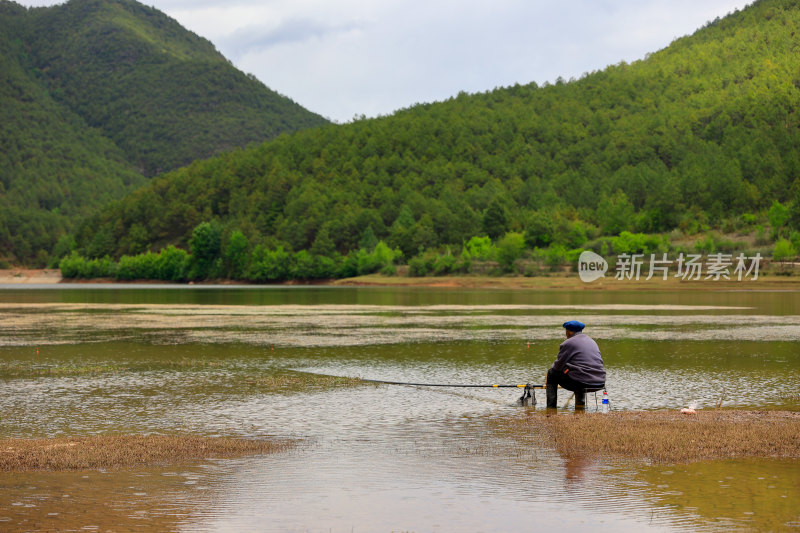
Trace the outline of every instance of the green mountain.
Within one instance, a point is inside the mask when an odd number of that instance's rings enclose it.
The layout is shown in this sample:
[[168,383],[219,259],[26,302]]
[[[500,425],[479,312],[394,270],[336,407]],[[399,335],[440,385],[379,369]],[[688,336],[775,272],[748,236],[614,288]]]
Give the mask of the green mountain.
[[535,84],[498,89],[484,94],[461,94],[445,102],[412,107],[388,117],[312,129],[193,164],[161,176],[85,224],[77,240],[88,255],[123,254],[175,244],[185,248],[196,224],[217,220],[227,233],[240,229],[250,242],[302,251],[330,241],[339,252],[353,250],[364,237],[383,239],[409,257],[424,249],[460,243],[480,234],[498,238],[508,231],[524,232],[528,246],[559,244],[571,249],[584,245],[589,238],[626,231],[655,232],[732,223],[747,213],[762,213],[776,200],[800,211],[800,3],[795,0],[761,0],[742,11],[717,20],[640,61],[615,65],[575,80],[540,87]]
[[260,81],[235,69],[209,42],[187,31],[166,15],[131,0],[73,0],[53,7],[28,9],[7,0],[0,0],[0,191],[0,259],[41,262],[73,222],[146,183],[146,178],[209,156],[305,128],[324,124],[328,121],[267,88]]

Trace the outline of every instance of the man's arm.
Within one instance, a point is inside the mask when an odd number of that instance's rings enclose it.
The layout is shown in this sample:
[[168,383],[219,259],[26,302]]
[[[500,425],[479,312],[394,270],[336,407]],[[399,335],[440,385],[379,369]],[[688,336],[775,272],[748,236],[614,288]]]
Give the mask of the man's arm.
[[557,357],[552,366],[553,369],[558,372],[562,372],[566,366],[566,364],[573,355],[573,351],[570,346],[568,342],[564,341],[560,346],[559,352]]

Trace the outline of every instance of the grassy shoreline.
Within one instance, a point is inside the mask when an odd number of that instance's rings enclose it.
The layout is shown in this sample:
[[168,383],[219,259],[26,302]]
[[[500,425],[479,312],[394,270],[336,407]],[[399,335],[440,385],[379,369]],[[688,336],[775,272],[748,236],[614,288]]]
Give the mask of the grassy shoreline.
[[257,440],[229,437],[207,437],[195,435],[105,435],[30,439],[14,438],[0,438],[0,472],[15,472],[48,470],[53,471],[115,469],[178,463],[214,458],[230,458],[275,453],[290,448],[294,443],[271,440]]
[[[467,289],[605,291],[689,291],[693,290],[712,291],[770,291],[775,290],[800,291],[800,277],[763,274],[756,280],[708,280],[686,281],[670,276],[666,281],[660,278],[632,280],[617,280],[610,273],[607,277],[588,283],[582,282],[576,273],[560,273],[554,275],[530,277],[518,276],[450,276],[428,277],[388,276],[374,274],[335,280],[318,280],[311,282],[290,281],[282,284],[287,285],[421,288]],[[92,279],[88,280],[63,278],[58,270],[11,269],[0,271],[0,284],[20,285],[31,284],[69,284],[166,283],[158,280],[145,280],[120,282],[110,279]],[[249,283],[227,280],[211,280],[196,283],[202,285],[218,284],[245,285]]]
[[748,458],[767,459],[777,458],[800,459],[800,412],[789,411],[719,410],[699,410],[695,415],[686,415],[676,411],[625,411],[607,413],[546,414],[506,419],[498,423],[501,430],[521,438],[535,430],[543,429],[561,455],[568,458],[583,457],[621,458],[656,463],[688,463],[700,461]]
[[[570,413],[552,414],[539,412],[493,421],[499,431],[521,441],[543,431],[563,457],[571,459],[580,457],[617,458],[649,463],[676,464],[715,460],[744,459],[800,459],[800,411],[702,410],[694,415],[683,415],[676,411],[630,411],[608,413]],[[176,434],[172,435],[110,435],[30,439],[0,438],[0,472],[55,471],[118,469],[189,462],[212,458],[231,458],[280,452],[295,446],[295,442]]]

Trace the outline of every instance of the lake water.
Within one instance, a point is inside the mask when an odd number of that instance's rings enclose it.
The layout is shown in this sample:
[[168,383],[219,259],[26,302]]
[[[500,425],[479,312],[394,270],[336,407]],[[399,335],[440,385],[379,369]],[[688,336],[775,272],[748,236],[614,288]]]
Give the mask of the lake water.
[[[519,291],[389,288],[124,286],[0,287],[0,436],[29,437],[125,432],[174,432],[284,438],[299,441],[293,449],[273,455],[131,471],[0,474],[0,529],[144,529],[202,531],[509,531],[536,527],[563,530],[670,530],[787,529],[800,527],[800,465],[795,461],[719,461],[677,466],[651,466],[609,461],[565,461],[542,434],[522,444],[497,431],[496,420],[543,414],[543,405],[519,407],[517,389],[445,389],[382,385],[279,391],[262,386],[266,377],[298,372],[398,381],[473,384],[541,383],[563,337],[562,321],[579,318],[602,348],[608,373],[607,385],[613,409],[678,409],[685,406],[800,410],[800,292],[670,292]],[[573,417],[572,405],[559,412]],[[561,390],[559,405],[570,397]]]

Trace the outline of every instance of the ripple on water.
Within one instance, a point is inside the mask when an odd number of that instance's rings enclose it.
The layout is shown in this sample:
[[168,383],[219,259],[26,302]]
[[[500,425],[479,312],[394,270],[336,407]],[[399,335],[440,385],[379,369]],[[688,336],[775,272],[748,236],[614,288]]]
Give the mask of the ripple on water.
[[[261,388],[256,378],[293,370],[398,381],[468,383],[539,382],[555,355],[561,332],[555,326],[578,310],[604,349],[614,409],[677,408],[696,401],[701,406],[791,406],[800,384],[796,345],[800,323],[798,315],[770,316],[733,306],[588,305],[524,306],[183,306],[73,305],[0,306],[1,371],[21,373],[4,381],[0,404],[0,433],[13,436],[186,430],[198,433],[305,439],[299,447],[281,454],[145,472],[71,475],[33,474],[18,478],[0,474],[0,509],[14,508],[13,520],[64,516],[78,509],[87,513],[83,522],[61,522],[61,527],[105,526],[101,514],[110,505],[119,520],[151,521],[155,529],[220,530],[273,528],[277,530],[514,530],[536,518],[537,527],[565,529],[612,528],[616,530],[667,529],[698,530],[766,524],[770,530],[799,519],[766,502],[772,494],[796,507],[800,497],[785,481],[797,481],[797,469],[752,467],[765,480],[755,482],[731,466],[717,472],[690,469],[669,474],[647,468],[560,457],[545,435],[534,432],[523,442],[497,433],[492,418],[518,412],[516,389],[455,390],[376,385],[279,393]],[[706,506],[696,500],[709,491],[724,492],[740,483],[755,484],[752,503]],[[785,522],[757,522],[770,509]],[[70,507],[60,499],[68,493],[79,505]],[[39,354],[28,348],[52,343]],[[39,489],[24,492],[20,480]],[[526,411],[538,417],[542,404]],[[92,512],[87,502],[105,502]],[[45,375],[46,368],[70,375]],[[709,482],[718,475],[726,487]],[[570,395],[560,392],[560,404]]]

